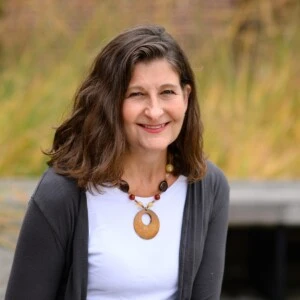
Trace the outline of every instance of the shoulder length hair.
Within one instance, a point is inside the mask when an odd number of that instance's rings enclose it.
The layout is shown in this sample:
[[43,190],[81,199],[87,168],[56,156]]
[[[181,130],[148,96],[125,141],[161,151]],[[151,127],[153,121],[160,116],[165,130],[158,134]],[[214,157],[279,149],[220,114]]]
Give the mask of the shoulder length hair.
[[154,25],[149,25],[132,28],[122,33],[109,42],[97,56],[87,77],[76,92],[72,111],[70,115],[56,130],[52,147],[49,151],[44,153],[50,157],[48,164],[54,168],[57,173],[71,177],[77,180],[78,185],[83,188],[87,188],[91,185],[95,187],[98,185],[103,186],[107,183],[116,184],[123,174],[123,156],[127,145],[123,127],[122,106],[135,64],[142,61],[148,61],[156,59],[166,59],[178,74],[182,88],[188,83],[191,87],[191,91],[188,101],[188,106],[181,131],[177,139],[169,146],[168,151],[173,157],[173,163],[175,167],[175,173],[187,176],[190,182],[198,180],[204,176],[206,168],[203,150],[203,127],[200,117],[200,111],[197,96],[194,75],[187,58],[185,54],[173,37],[162,27]]

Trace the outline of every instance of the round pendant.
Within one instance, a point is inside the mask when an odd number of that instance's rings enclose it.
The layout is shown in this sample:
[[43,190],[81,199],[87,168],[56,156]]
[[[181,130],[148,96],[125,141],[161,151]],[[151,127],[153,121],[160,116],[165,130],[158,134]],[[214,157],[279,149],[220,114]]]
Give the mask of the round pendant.
[[[148,209],[143,209],[137,213],[134,219],[134,228],[138,236],[139,236],[144,239],[150,239],[154,238],[157,234],[159,230],[160,224],[158,217],[152,210]],[[150,218],[150,223],[146,226],[142,221],[142,217],[144,214],[148,214]]]

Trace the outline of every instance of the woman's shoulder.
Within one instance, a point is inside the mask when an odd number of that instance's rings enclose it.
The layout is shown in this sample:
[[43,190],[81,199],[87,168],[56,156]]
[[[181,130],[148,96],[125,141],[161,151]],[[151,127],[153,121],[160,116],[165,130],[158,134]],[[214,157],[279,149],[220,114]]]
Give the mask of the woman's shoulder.
[[34,192],[32,196],[32,200],[37,204],[42,211],[51,211],[55,212],[70,211],[70,209],[77,209],[79,204],[80,196],[80,190],[75,180],[66,176],[61,175],[55,172],[55,170],[50,166],[44,173],[40,179]]
[[227,198],[221,200],[224,201],[228,202],[229,200],[229,191],[230,189],[228,181],[223,171],[216,165],[212,162],[208,160],[207,159],[206,164],[207,168],[205,176],[199,181],[195,183],[195,188],[198,189],[203,190],[204,196],[205,196],[209,203],[211,199],[213,202],[217,199],[222,198]]
[[227,179],[223,171],[218,167],[210,161],[207,161],[207,171],[205,176],[203,179],[204,194],[209,203],[213,204],[212,208],[216,211],[223,210],[223,208],[225,213],[228,210],[229,202],[230,187]]
[[229,186],[228,181],[223,171],[216,165],[212,162],[208,160],[206,161],[207,169],[206,173],[203,179],[204,182],[212,186],[212,187],[216,187],[220,185],[227,186]]

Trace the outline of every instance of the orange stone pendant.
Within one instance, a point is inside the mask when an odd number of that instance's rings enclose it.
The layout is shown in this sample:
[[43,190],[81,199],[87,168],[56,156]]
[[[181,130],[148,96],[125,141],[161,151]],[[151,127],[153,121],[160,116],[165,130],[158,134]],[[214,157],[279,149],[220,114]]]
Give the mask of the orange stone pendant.
[[[150,239],[154,238],[157,234],[159,230],[160,224],[158,217],[152,210],[148,209],[143,209],[137,213],[134,219],[134,228],[137,235],[144,239]],[[144,214],[148,214],[150,218],[150,223],[147,225],[143,224],[142,217]]]

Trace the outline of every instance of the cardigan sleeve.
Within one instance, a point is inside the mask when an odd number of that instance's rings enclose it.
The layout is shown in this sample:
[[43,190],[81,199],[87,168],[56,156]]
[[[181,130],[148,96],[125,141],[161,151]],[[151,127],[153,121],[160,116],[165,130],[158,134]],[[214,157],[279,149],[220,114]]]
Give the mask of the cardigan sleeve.
[[53,170],[49,169],[42,178],[34,194],[29,203],[22,225],[17,244],[11,271],[6,293],[5,300],[22,300],[26,299],[35,300],[52,300],[57,299],[66,262],[66,252],[68,248],[68,242],[73,222],[74,208],[73,201],[70,201],[74,192],[70,194],[70,180],[66,179],[59,175],[55,174]]
[[20,233],[16,249],[8,285],[6,293],[5,300],[18,300],[29,299],[36,300],[41,299],[46,300],[55,299],[63,268],[64,262],[64,252],[62,246],[51,228],[49,224],[34,200],[33,198],[29,204]]
[[221,289],[223,276],[225,257],[226,239],[227,235],[228,223],[229,193],[229,186],[227,180],[221,171],[213,165],[214,171],[210,177],[207,186],[210,186],[212,195],[213,205],[211,211],[204,247],[203,254],[200,266],[197,272],[193,286],[192,296],[192,300],[216,300],[220,299]]

